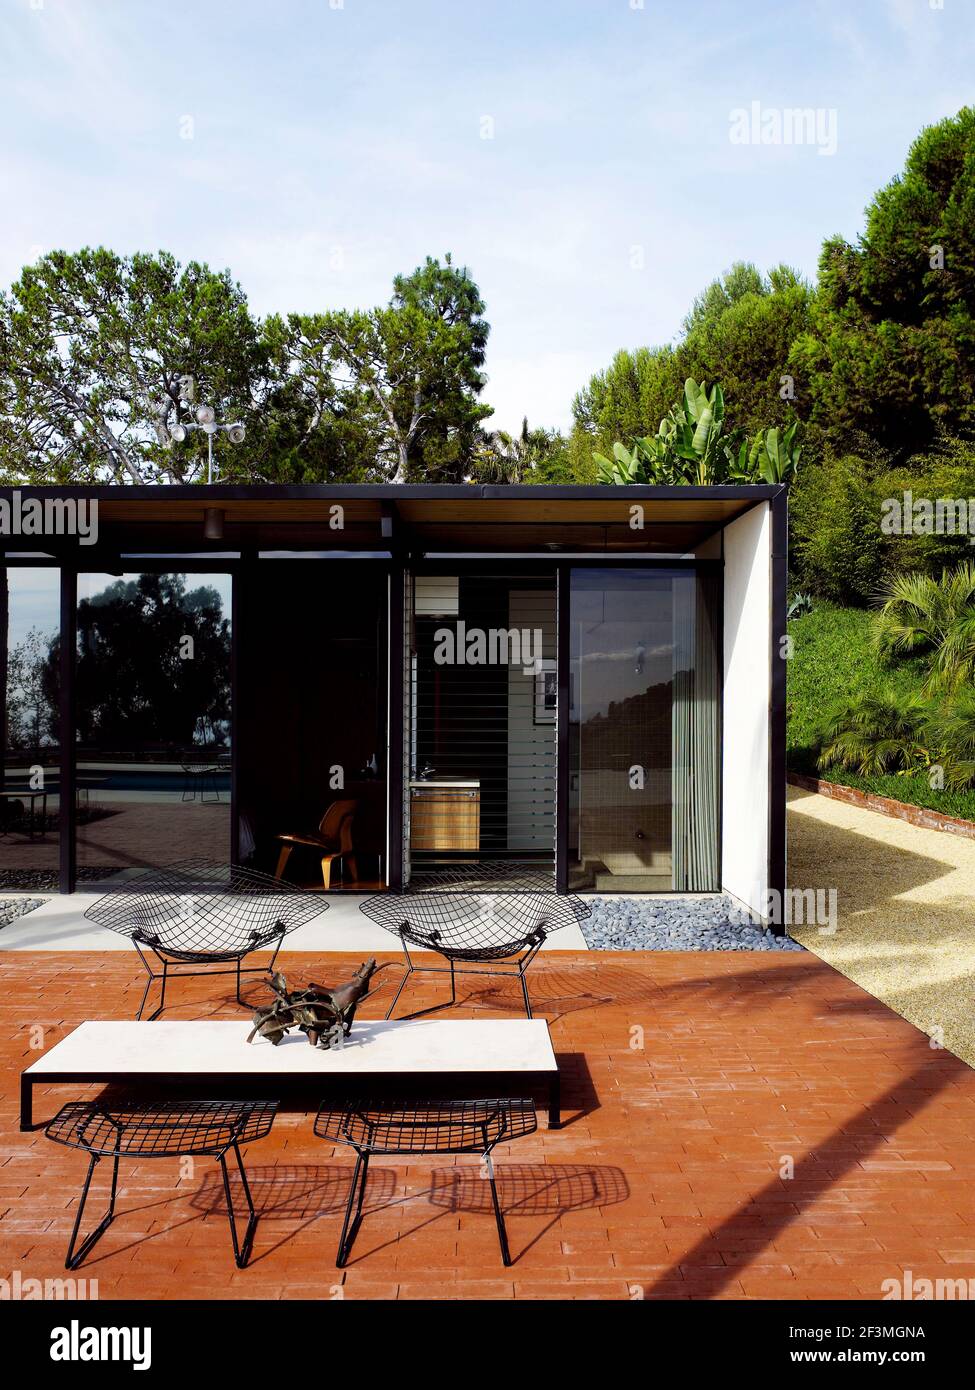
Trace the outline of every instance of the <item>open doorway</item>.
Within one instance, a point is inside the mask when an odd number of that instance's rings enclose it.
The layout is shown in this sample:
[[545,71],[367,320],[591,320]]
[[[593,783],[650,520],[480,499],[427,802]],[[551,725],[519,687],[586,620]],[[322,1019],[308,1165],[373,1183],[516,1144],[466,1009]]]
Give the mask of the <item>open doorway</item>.
[[240,861],[320,891],[374,891],[386,887],[387,576],[382,568],[354,561],[266,560],[241,572],[238,608],[238,828]]
[[404,789],[411,883],[419,888],[444,872],[468,872],[484,887],[484,865],[530,865],[542,880],[554,880],[556,779],[556,582],[554,572],[469,572],[459,569],[414,574],[410,651],[409,775]]

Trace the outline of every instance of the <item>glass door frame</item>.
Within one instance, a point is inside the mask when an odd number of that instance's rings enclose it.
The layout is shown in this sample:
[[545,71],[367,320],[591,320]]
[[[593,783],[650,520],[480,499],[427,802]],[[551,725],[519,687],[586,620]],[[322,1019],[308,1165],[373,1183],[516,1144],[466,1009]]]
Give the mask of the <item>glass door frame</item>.
[[[555,583],[556,648],[558,668],[560,672],[558,596],[560,563],[554,555],[495,552],[490,554],[458,552],[456,558],[439,550],[431,559],[416,553],[391,568],[390,597],[390,709],[402,708],[404,717],[399,726],[390,721],[390,793],[389,797],[390,889],[401,891],[408,886],[411,870],[409,843],[409,777],[406,770],[410,756],[410,741],[413,734],[411,708],[412,685],[407,637],[413,635],[412,614],[407,615],[407,605],[414,603],[414,582],[418,576],[483,576],[497,573],[501,578],[517,573],[532,577],[534,570]],[[563,762],[558,753],[558,714],[556,710],[554,820],[551,863],[554,869],[558,857],[557,836],[560,819],[559,802],[559,770]],[[402,612],[402,622],[392,623],[392,614]],[[397,843],[399,848],[399,863],[392,857]],[[399,672],[400,686],[394,689],[395,672]],[[397,768],[400,774],[398,785],[393,780]],[[397,815],[394,839],[394,811]]]
[[77,601],[79,574],[109,574],[113,577],[141,573],[227,574],[231,580],[231,645],[230,668],[231,696],[230,729],[231,770],[230,811],[230,863],[237,864],[239,856],[239,829],[237,811],[238,722],[237,717],[237,662],[238,574],[248,561],[245,557],[230,559],[215,554],[212,560],[197,552],[183,558],[177,553],[151,558],[125,554],[109,557],[100,552],[93,555],[89,564],[81,554],[70,565],[60,564],[60,664],[59,701],[60,753],[59,890],[61,894],[73,893],[77,887],[76,800],[77,767],[76,728]]
[[[556,839],[555,880],[557,894],[569,894],[569,815],[571,767],[569,758],[571,667],[571,572],[575,569],[629,569],[702,572],[709,572],[718,576],[719,589],[717,604],[719,613],[723,613],[723,559],[625,557],[621,555],[604,555],[561,561],[557,565],[557,645],[558,681],[556,747]],[[722,824],[723,707],[722,694],[724,621],[718,625],[716,656],[719,680],[718,713],[718,749],[717,832],[720,850],[723,841]]]

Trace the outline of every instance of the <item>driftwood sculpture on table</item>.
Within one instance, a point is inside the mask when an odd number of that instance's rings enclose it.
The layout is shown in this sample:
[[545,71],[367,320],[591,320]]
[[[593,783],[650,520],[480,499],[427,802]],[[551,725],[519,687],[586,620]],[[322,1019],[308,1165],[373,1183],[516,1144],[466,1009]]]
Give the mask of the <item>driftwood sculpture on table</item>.
[[326,1048],[340,1047],[350,1032],[358,1005],[367,994],[370,980],[376,969],[376,960],[372,958],[363,964],[346,984],[333,988],[311,982],[304,988],[289,992],[285,976],[275,972],[269,984],[276,997],[271,1005],[254,1013],[254,1028],[247,1038],[250,1043],[258,1034],[277,1046],[290,1029],[296,1027],[305,1033],[311,1045]]

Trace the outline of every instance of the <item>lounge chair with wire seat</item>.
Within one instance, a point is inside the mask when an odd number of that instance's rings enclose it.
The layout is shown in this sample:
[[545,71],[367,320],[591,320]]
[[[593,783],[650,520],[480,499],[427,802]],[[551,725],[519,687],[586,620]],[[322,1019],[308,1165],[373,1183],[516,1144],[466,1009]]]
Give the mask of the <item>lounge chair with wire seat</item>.
[[[141,1020],[152,983],[161,979],[160,1005],[149,1017],[155,1019],[164,1008],[168,976],[236,974],[236,999],[240,1003],[241,974],[271,974],[284,936],[328,908],[320,898],[253,869],[223,864],[201,858],[143,870],[110,888],[84,913],[86,918],[131,940],[149,976],[137,1015]],[[251,953],[273,949],[268,965],[245,967],[242,962]],[[149,955],[163,968],[154,971]]]
[[[456,974],[471,974],[510,977],[520,980],[527,1017],[533,1017],[525,973],[550,933],[591,916],[591,909],[579,898],[540,891],[525,891],[523,877],[512,877],[507,881],[520,886],[491,893],[471,892],[464,877],[452,880],[446,875],[436,889],[371,897],[359,904],[362,913],[401,940],[407,969],[385,1016],[389,1019],[408,980],[414,972],[450,973],[452,1003],[456,1002]],[[420,965],[411,957],[410,948],[432,952],[446,960],[447,966]],[[510,962],[511,968],[497,968],[502,962]],[[503,883],[505,878],[495,875],[492,881]]]

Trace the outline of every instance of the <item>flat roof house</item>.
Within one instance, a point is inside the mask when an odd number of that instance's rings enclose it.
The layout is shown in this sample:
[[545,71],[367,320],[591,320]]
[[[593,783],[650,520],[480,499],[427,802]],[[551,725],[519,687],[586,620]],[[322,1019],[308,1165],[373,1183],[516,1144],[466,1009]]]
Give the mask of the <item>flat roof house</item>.
[[395,889],[459,865],[487,874],[503,860],[531,864],[561,891],[730,893],[761,915],[785,883],[785,621],[787,501],[784,487],[236,486],[231,485],[0,489],[5,579],[1,591],[4,792],[0,810],[0,885],[73,887],[136,867],[199,854],[245,862],[333,892]]

